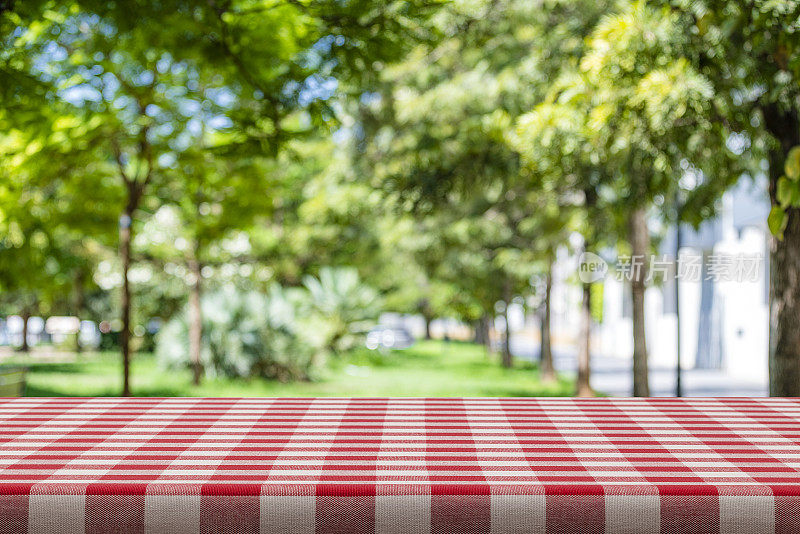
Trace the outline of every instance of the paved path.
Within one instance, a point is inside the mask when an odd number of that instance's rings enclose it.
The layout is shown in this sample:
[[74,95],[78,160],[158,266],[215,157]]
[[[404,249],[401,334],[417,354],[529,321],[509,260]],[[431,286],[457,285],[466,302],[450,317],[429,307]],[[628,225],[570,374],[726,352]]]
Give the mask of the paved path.
[[[746,381],[729,377],[722,370],[709,370],[695,369],[683,371],[682,378],[684,396],[768,396],[768,384],[754,381]],[[592,370],[591,385],[596,391],[615,396],[630,396],[632,389],[632,372],[630,360],[594,355],[592,359]],[[649,380],[652,396],[675,396],[675,369],[670,367],[651,366]],[[554,355],[554,363],[557,370],[566,374],[575,374],[577,366],[575,351],[555,350]],[[515,340],[512,336],[512,352],[517,356],[528,359],[538,359],[538,347],[534,346],[529,339],[520,338]]]

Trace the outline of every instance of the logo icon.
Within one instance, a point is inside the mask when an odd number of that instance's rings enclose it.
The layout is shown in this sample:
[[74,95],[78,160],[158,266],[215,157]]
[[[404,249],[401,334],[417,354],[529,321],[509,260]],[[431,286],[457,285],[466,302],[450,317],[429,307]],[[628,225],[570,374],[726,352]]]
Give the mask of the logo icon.
[[578,278],[584,283],[592,283],[600,280],[604,278],[608,271],[608,264],[598,255],[591,252],[583,252],[579,258],[579,263]]

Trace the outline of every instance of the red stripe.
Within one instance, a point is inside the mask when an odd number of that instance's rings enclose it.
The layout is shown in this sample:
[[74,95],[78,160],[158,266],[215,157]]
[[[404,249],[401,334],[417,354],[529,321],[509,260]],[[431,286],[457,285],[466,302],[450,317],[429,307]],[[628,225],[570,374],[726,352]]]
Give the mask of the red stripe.
[[28,512],[28,502],[29,498],[27,494],[0,493],[0,534],[15,534],[27,532]]
[[605,497],[600,494],[585,492],[574,494],[570,494],[560,491],[551,494],[548,490],[546,502],[546,534],[603,534],[605,530]]
[[111,489],[116,492],[112,494],[102,494],[90,493],[91,487],[87,489],[85,518],[86,534],[139,534],[144,533],[144,512],[145,506],[144,491],[131,494],[124,494],[120,489]]
[[[200,534],[216,534],[230,532],[240,534],[259,534],[260,524],[259,494],[242,494],[238,491],[234,493],[224,492],[212,495],[205,492],[201,499],[200,520]],[[207,490],[205,485],[203,490]]]
[[[451,476],[439,477],[430,473],[435,470],[431,463],[434,459],[429,447],[426,459],[426,466],[429,472],[429,478],[430,482],[443,482],[457,479],[467,479],[477,483],[471,485],[458,487],[448,484],[439,484],[431,486],[431,534],[483,534],[491,531],[491,512],[490,489],[483,475],[472,477],[455,477]],[[459,408],[459,413],[464,421],[468,421],[468,413],[466,408],[463,404]],[[472,466],[479,465],[477,455],[473,454],[465,462]],[[426,423],[428,408],[426,403]]]
[[483,494],[456,495],[452,494],[436,494],[431,496],[431,534],[485,534],[490,532],[490,497],[487,492]]
[[662,495],[660,500],[661,506],[661,534],[673,534],[677,532],[689,534],[718,534],[720,530],[719,513],[719,498],[715,495]]
[[[234,532],[246,534],[258,534],[260,527],[260,497],[261,490],[259,484],[237,484],[232,492],[229,485],[221,482],[231,477],[222,477],[215,473],[202,485],[201,492],[200,517],[200,534],[212,534],[222,532]],[[220,465],[224,465],[227,455],[219,457]],[[260,417],[266,418],[270,411],[266,410]],[[241,442],[233,448],[240,446]],[[233,451],[229,450],[228,455]]]
[[800,529],[800,496],[795,495],[791,496],[775,496],[775,534],[797,534]]
[[[340,430],[352,422],[351,407],[349,405],[342,418],[330,449],[328,449],[319,482],[324,486],[317,486],[316,515],[316,534],[362,534],[373,533],[375,529],[375,500],[376,488],[374,483],[370,484],[326,486],[324,484],[337,478],[324,473],[329,467],[330,457],[340,452],[341,442],[350,439]],[[381,439],[377,439],[378,446],[373,449],[374,454],[369,456],[369,462],[363,467],[372,472],[380,449]],[[383,405],[383,413],[377,413],[375,419],[381,423],[386,410],[386,401],[382,401]],[[335,487],[340,492],[332,495],[331,490]],[[368,480],[374,480],[374,475],[371,475]]]

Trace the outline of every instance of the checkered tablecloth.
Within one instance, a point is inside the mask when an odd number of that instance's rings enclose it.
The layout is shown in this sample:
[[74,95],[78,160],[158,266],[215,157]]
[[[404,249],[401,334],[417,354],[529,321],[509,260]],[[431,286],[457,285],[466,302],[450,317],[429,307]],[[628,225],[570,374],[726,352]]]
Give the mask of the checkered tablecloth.
[[425,399],[403,398],[381,399],[202,399],[28,398],[0,400],[0,533],[253,533],[284,534],[375,533],[529,534],[654,533],[800,533],[800,399]]

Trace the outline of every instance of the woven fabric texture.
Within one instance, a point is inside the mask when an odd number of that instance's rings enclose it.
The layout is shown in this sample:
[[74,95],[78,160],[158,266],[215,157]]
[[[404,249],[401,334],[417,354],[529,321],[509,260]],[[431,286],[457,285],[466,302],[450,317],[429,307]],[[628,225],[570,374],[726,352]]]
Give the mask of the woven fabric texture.
[[258,399],[166,398],[0,399],[0,533],[135,533],[398,534],[787,533],[800,533],[800,399],[719,398],[683,399],[455,398],[270,398]]

